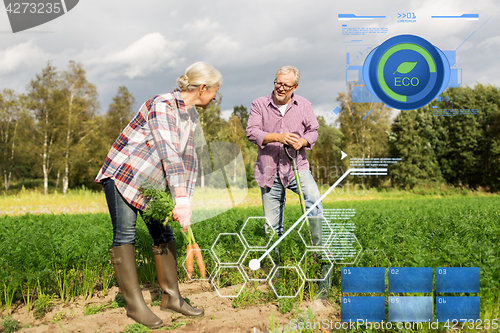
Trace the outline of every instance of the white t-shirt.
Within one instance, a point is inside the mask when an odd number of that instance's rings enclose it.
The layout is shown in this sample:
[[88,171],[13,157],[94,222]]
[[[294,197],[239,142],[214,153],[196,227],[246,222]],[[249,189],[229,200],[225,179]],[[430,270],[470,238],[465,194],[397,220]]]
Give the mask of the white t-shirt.
[[278,107],[283,117],[284,115],[288,104],[284,104],[286,105],[282,105]]

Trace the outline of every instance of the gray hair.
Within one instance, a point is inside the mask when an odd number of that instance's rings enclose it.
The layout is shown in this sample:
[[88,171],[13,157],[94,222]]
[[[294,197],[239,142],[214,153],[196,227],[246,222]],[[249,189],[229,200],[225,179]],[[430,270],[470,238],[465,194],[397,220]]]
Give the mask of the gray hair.
[[188,67],[185,72],[185,74],[181,75],[177,80],[178,88],[182,91],[190,91],[194,90],[201,85],[204,84],[209,88],[210,88],[218,84],[219,86],[222,85],[222,76],[220,72],[211,65],[205,62],[196,62]]
[[279,69],[276,73],[276,80],[278,76],[278,75],[282,74],[286,74],[285,75],[292,71],[293,71],[295,75],[294,83],[296,86],[299,82],[300,78],[300,72],[296,67],[292,66],[283,66],[283,67]]

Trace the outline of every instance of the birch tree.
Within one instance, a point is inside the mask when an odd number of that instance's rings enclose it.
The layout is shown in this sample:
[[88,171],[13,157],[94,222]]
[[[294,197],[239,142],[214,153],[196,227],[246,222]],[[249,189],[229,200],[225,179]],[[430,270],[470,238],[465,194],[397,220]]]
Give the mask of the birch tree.
[[49,62],[42,72],[36,75],[35,79],[32,79],[28,87],[29,109],[33,110],[36,121],[37,140],[39,144],[42,161],[42,170],[44,182],[44,194],[48,195],[48,186],[49,174],[53,165],[52,153],[53,153],[54,144],[58,138],[58,126],[60,122],[60,104],[62,95],[59,89],[60,82],[55,68]]
[[88,135],[94,128],[90,123],[98,106],[96,87],[87,81],[86,77],[86,73],[81,64],[70,60],[67,70],[62,73],[61,86],[61,90],[64,97],[63,101],[62,116],[64,124],[64,142],[63,146],[64,164],[64,171],[62,181],[62,185],[63,193],[66,193],[69,185],[69,178],[72,150],[79,142],[86,139]]
[[18,125],[18,119],[21,107],[20,98],[12,89],[5,89],[1,92],[0,99],[0,147],[1,151],[0,162],[2,166],[5,190],[9,189],[11,181],[16,144],[16,137]]

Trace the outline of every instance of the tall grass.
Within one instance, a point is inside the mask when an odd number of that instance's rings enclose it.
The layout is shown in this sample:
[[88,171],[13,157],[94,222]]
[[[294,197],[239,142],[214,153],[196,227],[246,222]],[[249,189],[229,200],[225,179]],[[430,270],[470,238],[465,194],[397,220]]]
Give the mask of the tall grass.
[[[42,189],[26,189],[22,186],[20,190],[2,191],[0,195],[0,215],[47,214],[71,214],[104,213],[108,211],[103,191],[93,191],[83,187],[78,189],[70,189],[65,195],[56,190],[45,196]],[[464,196],[484,197],[493,195],[483,191],[474,191],[469,189],[455,188],[444,186],[437,188],[415,188],[410,191],[390,188],[374,188],[368,189],[361,184],[355,185],[348,181],[333,190],[329,196],[325,198],[324,203],[330,203],[342,201],[376,200],[383,199],[416,199],[423,196],[437,198]],[[197,187],[193,199],[194,214],[203,214],[216,207],[223,213],[233,207],[233,203],[226,189],[202,188]],[[236,207],[244,208],[255,207],[262,207],[260,187],[245,189],[232,189],[231,193],[236,203]],[[291,205],[299,205],[298,196],[288,190],[287,203]],[[325,185],[320,187],[321,194],[325,193],[330,187]]]
[[85,188],[75,189],[71,189],[65,194],[56,191],[45,196],[43,192],[37,189],[25,189],[23,186],[20,191],[13,191],[8,193],[4,191],[0,197],[0,215],[10,215],[37,214],[73,214],[92,213],[107,212],[107,207],[103,192],[95,192]]

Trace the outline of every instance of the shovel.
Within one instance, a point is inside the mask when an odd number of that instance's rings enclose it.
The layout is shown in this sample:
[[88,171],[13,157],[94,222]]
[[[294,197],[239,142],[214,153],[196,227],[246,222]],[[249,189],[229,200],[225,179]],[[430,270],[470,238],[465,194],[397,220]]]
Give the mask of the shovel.
[[[299,153],[302,148],[295,152],[295,157],[292,157],[289,151],[290,146],[286,145],[284,147],[286,153],[288,157],[292,163],[292,166],[294,173],[296,183],[299,194],[300,206],[301,206],[302,214],[305,214],[306,212],[305,200],[304,200],[302,188],[300,180],[299,172],[298,168],[297,159]],[[305,219],[309,229],[309,233],[311,242],[311,245],[314,245],[313,241],[313,237],[310,229],[311,229],[309,221],[309,219],[306,215]]]

